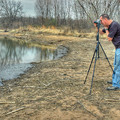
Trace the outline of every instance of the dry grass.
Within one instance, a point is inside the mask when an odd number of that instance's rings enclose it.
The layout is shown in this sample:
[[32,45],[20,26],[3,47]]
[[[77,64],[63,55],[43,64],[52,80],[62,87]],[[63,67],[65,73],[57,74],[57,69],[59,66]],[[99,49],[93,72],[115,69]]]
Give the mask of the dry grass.
[[[94,29],[90,31],[92,31],[93,32],[88,32],[84,30],[80,32],[77,31],[79,30],[73,30],[67,27],[57,28],[54,26],[45,27],[47,26],[38,27],[28,26],[26,27],[21,27],[18,29],[12,30],[11,33],[14,33],[15,36],[27,35],[31,34],[38,35],[42,35],[46,34],[53,35],[60,35],[71,36],[83,38],[95,38],[97,33]],[[99,37],[101,38],[106,38],[106,35],[102,35],[102,36]]]

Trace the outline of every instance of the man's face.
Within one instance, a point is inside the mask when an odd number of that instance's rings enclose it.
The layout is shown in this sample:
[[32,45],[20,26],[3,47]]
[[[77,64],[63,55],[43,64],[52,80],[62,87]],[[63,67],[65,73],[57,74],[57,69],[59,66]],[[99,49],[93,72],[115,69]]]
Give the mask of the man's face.
[[102,25],[105,26],[107,25],[107,19],[105,18],[104,20],[101,15],[100,20]]

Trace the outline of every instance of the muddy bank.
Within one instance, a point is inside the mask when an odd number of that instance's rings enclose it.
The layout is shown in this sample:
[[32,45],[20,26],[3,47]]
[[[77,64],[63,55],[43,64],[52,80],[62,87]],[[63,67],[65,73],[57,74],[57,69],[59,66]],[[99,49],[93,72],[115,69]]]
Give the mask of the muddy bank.
[[[15,120],[17,119],[24,120],[81,120],[89,119],[90,120],[112,120],[120,118],[120,107],[119,109],[120,96],[119,98],[120,91],[105,91],[106,87],[109,86],[106,82],[107,80],[111,80],[112,72],[106,59],[102,51],[100,49],[100,59],[97,60],[95,75],[93,83],[92,92],[91,96],[89,93],[91,83],[93,64],[90,71],[86,84],[84,86],[84,82],[87,72],[94,50],[96,46],[96,38],[90,39],[74,37],[58,36],[47,35],[42,37],[38,36],[33,39],[29,40],[34,43],[59,46],[61,45],[70,49],[67,55],[58,60],[37,63],[33,63],[34,67],[24,74],[19,78],[4,82],[5,87],[0,87],[0,111],[1,111],[0,115],[3,120]],[[101,39],[101,43],[112,65],[113,64],[114,54],[114,47],[111,43]]]

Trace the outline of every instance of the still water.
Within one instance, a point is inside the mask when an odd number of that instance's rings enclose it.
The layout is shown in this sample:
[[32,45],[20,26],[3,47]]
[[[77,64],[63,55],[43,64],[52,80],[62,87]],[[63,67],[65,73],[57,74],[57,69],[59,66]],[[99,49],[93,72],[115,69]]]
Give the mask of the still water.
[[2,80],[8,80],[19,77],[19,75],[24,73],[27,70],[32,67],[32,62],[38,62],[52,60],[56,60],[67,54],[67,48],[60,46],[57,48],[56,49],[54,48],[42,46],[37,47],[33,45],[33,46],[30,44],[18,42],[7,39],[0,39],[0,85],[2,85]]

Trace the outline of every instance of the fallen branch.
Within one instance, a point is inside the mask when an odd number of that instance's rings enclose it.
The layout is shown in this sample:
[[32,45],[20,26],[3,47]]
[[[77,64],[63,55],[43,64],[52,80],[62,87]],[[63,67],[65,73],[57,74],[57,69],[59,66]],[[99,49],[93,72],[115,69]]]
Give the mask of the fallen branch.
[[[24,88],[35,88],[42,89],[46,89],[48,87],[46,86],[47,87],[43,87],[31,86],[21,86]],[[48,88],[53,90],[55,89],[52,88]]]
[[31,86],[22,86],[20,87],[27,88],[43,88],[43,87]]
[[41,83],[45,86],[43,87],[31,86],[21,86],[24,88],[35,88],[44,89],[57,82],[66,82],[66,80],[59,80],[61,81],[57,80],[55,81],[54,81],[50,83],[47,84]]
[[120,102],[120,100],[110,99],[105,99],[106,103],[107,101],[112,102]]
[[46,86],[44,87],[48,87],[53,84],[59,81],[55,81],[53,82],[52,82],[46,85],[47,84],[43,84]]
[[0,101],[0,104],[15,104],[15,102],[10,102],[4,101]]
[[19,108],[10,112],[9,112],[6,114],[4,115],[9,115],[13,113],[17,112],[26,108],[27,107],[21,107],[23,108]]

